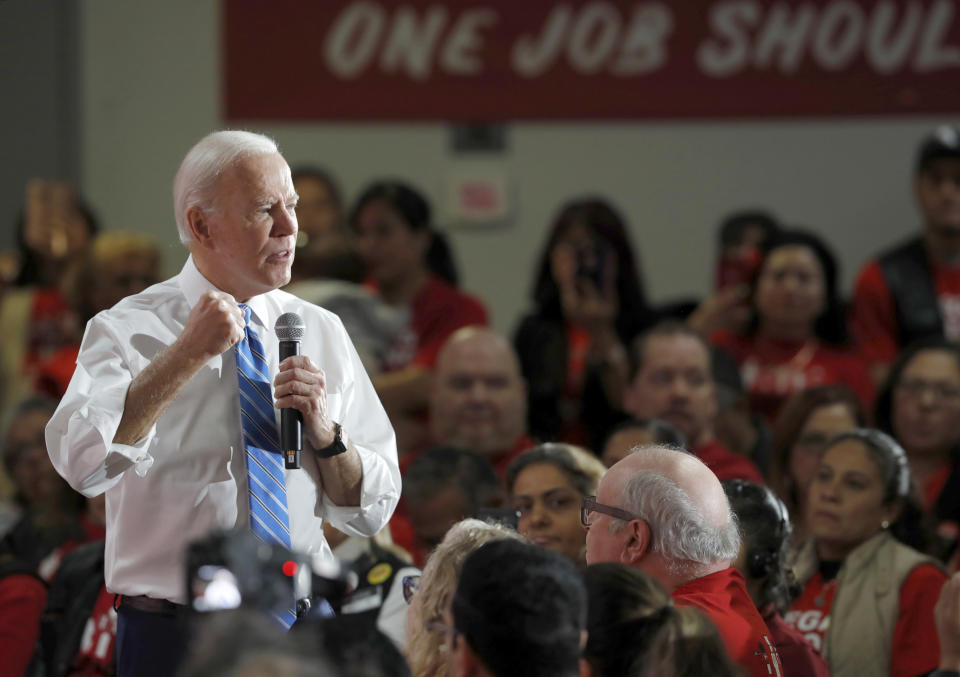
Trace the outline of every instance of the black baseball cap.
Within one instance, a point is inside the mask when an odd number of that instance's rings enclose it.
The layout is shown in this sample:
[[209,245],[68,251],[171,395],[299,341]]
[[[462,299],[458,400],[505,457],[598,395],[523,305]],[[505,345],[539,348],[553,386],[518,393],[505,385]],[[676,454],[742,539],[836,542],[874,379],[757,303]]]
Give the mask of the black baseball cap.
[[932,160],[947,158],[960,158],[960,130],[956,127],[948,125],[941,125],[924,138],[919,147],[917,155],[916,168],[917,173],[927,169]]

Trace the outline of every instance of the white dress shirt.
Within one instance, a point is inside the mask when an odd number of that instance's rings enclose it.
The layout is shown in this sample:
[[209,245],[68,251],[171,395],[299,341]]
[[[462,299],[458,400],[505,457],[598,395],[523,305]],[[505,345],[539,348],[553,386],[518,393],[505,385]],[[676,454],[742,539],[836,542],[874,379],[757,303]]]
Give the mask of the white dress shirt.
[[[177,276],[130,297],[94,317],[87,326],[73,378],[46,430],[47,450],[56,469],[75,489],[90,497],[106,491],[106,586],[112,592],[185,602],[183,559],[186,544],[215,530],[249,525],[247,473],[239,410],[236,360],[233,348],[206,363],[183,388],[147,435],[133,447],[112,442],[122,417],[127,392],[132,380],[177,339],[200,295],[216,288],[200,274],[191,257]],[[321,530],[324,518],[343,532],[370,537],[387,523],[399,499],[401,486],[394,432],[369,379],[340,320],[331,313],[278,289],[250,299],[254,328],[263,343],[273,378],[278,370],[278,343],[273,330],[275,319],[285,312],[296,312],[306,324],[300,350],[326,373],[327,405],[330,418],[340,423],[359,453],[363,475],[360,506],[337,507],[324,494],[313,460],[305,457],[301,470],[285,470],[292,550],[317,557],[333,558]]]

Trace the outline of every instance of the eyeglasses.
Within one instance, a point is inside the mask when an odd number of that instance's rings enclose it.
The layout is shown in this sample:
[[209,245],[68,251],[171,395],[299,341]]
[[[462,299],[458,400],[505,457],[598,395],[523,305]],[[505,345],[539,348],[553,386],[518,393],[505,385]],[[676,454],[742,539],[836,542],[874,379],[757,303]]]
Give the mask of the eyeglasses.
[[931,382],[918,379],[909,379],[900,381],[896,389],[905,395],[918,398],[929,392],[935,401],[955,401],[960,398],[960,386],[944,382]]
[[441,646],[441,650],[457,649],[457,639],[461,633],[455,628],[442,622],[439,618],[435,618],[426,622],[425,627],[428,631],[437,632],[443,632],[446,636],[446,642]]
[[413,596],[419,591],[421,575],[407,575],[401,578],[403,600],[408,604],[412,603]]
[[621,520],[631,521],[642,518],[622,509],[597,502],[595,496],[585,496],[581,502],[581,524],[586,527],[591,526],[591,513],[595,512],[599,512]]

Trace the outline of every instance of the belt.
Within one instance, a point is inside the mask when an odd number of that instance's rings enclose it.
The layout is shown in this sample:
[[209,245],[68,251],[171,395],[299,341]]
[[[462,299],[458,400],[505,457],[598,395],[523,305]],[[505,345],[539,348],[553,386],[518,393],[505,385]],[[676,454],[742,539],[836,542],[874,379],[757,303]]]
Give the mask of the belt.
[[146,613],[158,614],[168,616],[176,616],[181,614],[187,609],[186,605],[174,603],[164,599],[153,598],[145,596],[133,596],[121,595],[119,603],[119,608],[127,608]]

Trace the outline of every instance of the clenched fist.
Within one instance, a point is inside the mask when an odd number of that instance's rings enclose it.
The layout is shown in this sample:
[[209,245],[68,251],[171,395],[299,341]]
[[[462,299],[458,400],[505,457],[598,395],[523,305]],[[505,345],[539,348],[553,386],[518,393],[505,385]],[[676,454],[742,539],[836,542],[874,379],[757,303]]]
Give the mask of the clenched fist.
[[208,291],[202,295],[190,313],[183,331],[177,341],[185,353],[204,361],[220,355],[243,339],[245,323],[243,313],[232,295],[218,291]]

